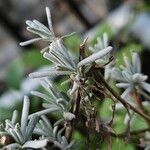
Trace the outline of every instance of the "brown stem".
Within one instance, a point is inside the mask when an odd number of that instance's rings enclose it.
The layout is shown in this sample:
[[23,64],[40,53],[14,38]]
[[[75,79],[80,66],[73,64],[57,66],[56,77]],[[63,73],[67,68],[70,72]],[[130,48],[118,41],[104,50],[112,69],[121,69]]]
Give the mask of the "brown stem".
[[73,121],[69,122],[68,123],[66,126],[65,132],[65,136],[68,142],[68,144],[71,140],[73,129]]
[[117,94],[108,84],[103,77],[99,70],[96,70],[95,68],[91,71],[95,71],[92,73],[95,77],[95,79],[97,82],[101,82],[107,89],[117,100],[123,104],[123,105],[127,110],[127,112],[129,108],[133,110],[135,112],[141,116],[149,122],[150,122],[150,117],[145,114],[138,109],[133,106],[127,102],[122,98],[121,99],[120,95]]
[[142,99],[141,101],[139,93],[135,90],[133,93],[133,97],[136,104],[137,108],[143,112],[144,114],[144,112],[143,109],[144,111],[142,104]]
[[[80,91],[80,86],[77,91],[74,93],[73,98],[73,111],[72,109],[73,115],[74,113],[77,119],[78,115],[80,107],[80,102],[81,98]],[[74,120],[73,120],[69,122],[68,123],[66,127],[65,136],[67,139],[69,143],[71,139],[74,126]],[[85,58],[85,46],[87,39],[87,37],[81,44],[79,48],[79,61],[80,61]],[[85,68],[81,68],[83,69]],[[81,70],[83,71],[85,70]]]
[[[136,89],[133,93],[133,97],[135,102],[138,109],[145,114],[149,113],[145,110],[145,109],[142,104],[142,101],[140,95]],[[147,121],[147,119],[145,119],[149,126],[150,128],[150,121]]]

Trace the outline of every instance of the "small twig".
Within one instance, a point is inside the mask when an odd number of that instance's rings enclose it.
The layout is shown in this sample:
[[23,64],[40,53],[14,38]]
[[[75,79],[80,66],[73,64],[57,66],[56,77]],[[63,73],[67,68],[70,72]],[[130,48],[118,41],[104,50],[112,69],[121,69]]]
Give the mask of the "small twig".
[[129,115],[129,119],[127,121],[127,125],[125,135],[126,133],[126,138],[124,139],[128,140],[129,139],[131,135],[130,134],[130,123],[134,114],[134,113],[133,111],[131,115],[131,113],[127,114]]
[[112,111],[113,109],[112,116],[112,117],[109,123],[108,124],[110,127],[113,123],[113,119],[114,121],[116,107],[116,103],[114,101],[114,104],[112,106]]
[[79,61],[83,60],[85,57],[85,46],[88,38],[85,38],[83,42],[80,44],[79,51]]

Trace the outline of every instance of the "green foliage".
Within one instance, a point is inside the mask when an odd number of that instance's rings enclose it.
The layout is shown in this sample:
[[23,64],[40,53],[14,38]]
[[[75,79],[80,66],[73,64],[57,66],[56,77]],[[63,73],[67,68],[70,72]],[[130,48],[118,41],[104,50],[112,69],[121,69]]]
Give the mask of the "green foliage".
[[22,55],[22,60],[24,64],[25,68],[30,68],[28,67],[33,68],[37,68],[41,67],[45,65],[49,65],[49,62],[45,59],[43,58],[41,54],[40,54],[38,50],[34,49],[30,49]]
[[18,89],[21,81],[22,81],[24,74],[24,65],[22,61],[23,60],[19,58],[19,59],[16,60],[9,64],[8,68],[7,69],[5,79],[8,86],[9,87],[13,88]]

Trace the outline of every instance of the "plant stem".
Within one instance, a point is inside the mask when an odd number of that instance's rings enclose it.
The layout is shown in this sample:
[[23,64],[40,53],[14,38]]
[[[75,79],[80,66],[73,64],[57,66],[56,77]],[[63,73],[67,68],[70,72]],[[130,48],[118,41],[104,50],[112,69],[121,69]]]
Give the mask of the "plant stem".
[[123,104],[123,105],[127,110],[128,112],[129,107],[131,109],[138,114],[144,118],[149,122],[150,122],[150,117],[145,114],[138,109],[133,106],[127,102],[122,98],[121,99],[120,95],[117,94],[108,84],[103,77],[103,76],[97,68],[93,68],[95,69],[92,69],[93,74],[92,72],[93,76],[94,74],[95,79],[97,82],[101,82],[107,89],[117,100]]
[[[80,86],[77,91],[74,93],[73,98],[73,115],[74,113],[77,119],[78,115],[80,108],[81,95],[80,94]],[[73,120],[69,122],[68,126],[66,128],[65,135],[69,143],[71,139],[74,126],[74,118]],[[80,44],[79,51],[79,61],[83,60],[85,57],[85,46],[87,39],[87,38],[83,41],[84,42]],[[83,75],[84,74],[84,68],[82,68],[83,70],[81,71]]]

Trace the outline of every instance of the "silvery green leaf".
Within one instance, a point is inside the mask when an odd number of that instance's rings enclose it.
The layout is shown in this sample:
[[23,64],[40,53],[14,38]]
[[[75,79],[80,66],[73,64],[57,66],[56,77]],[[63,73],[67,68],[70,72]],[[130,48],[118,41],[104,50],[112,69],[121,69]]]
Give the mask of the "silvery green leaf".
[[[46,132],[49,133],[47,132],[52,132],[53,131],[51,126],[50,129],[45,123],[43,120],[39,120],[39,124],[42,131],[43,130],[46,134]],[[52,133],[48,134],[50,135]]]
[[59,98],[63,98],[63,97],[62,93],[58,90],[52,81],[47,78],[44,78],[43,80],[43,84],[45,82],[46,85],[44,86],[48,86],[48,87],[51,92],[49,92],[53,94],[52,95],[58,99]]
[[11,129],[15,128],[15,125],[13,124],[12,123],[10,120],[6,119],[5,122],[6,125],[5,130],[8,130],[9,128],[13,128]]
[[116,86],[120,88],[126,88],[130,87],[130,83],[117,83]]
[[55,58],[56,62],[58,62],[59,65],[68,65],[66,66],[70,65],[69,66],[71,65],[63,58],[64,57],[59,55],[61,54],[58,54],[56,50],[54,51],[50,51],[50,53],[54,60]]
[[38,149],[43,148],[47,145],[48,141],[47,139],[45,139],[41,140],[28,141],[21,147],[24,148],[29,148]]
[[16,150],[16,149],[21,147],[21,145],[17,143],[14,143],[10,144],[3,148],[2,150],[7,150],[5,149],[12,150]]
[[42,106],[47,109],[50,108],[57,108],[57,111],[59,111],[63,109],[57,104],[44,103],[43,102]]
[[[38,35],[39,33],[48,34],[46,35],[51,35],[50,30],[49,32],[48,27],[45,31],[44,27],[43,29],[44,25],[41,26],[41,22],[40,24],[38,23],[36,22],[38,21],[32,20],[34,21],[27,20],[26,23],[28,25],[27,29],[30,28],[31,30],[35,30],[36,32],[34,33]],[[46,28],[46,27],[45,26],[45,28]],[[48,31],[47,32],[47,30],[48,30]]]
[[135,67],[133,68],[135,73],[140,73],[141,71],[141,62],[138,54],[134,52],[133,51],[132,58],[132,65]]
[[36,38],[23,42],[20,43],[21,46],[25,46],[33,43],[41,40],[43,38]]
[[73,68],[75,67],[75,64],[71,58],[71,57],[68,52],[66,48],[64,46],[62,42],[62,39],[58,39],[56,40],[51,43],[49,49],[50,47],[49,54],[50,52],[52,56],[53,55],[54,58],[58,60],[56,61],[60,61],[60,63],[63,63],[61,64],[69,66]]
[[103,49],[107,47],[108,47],[108,37],[106,33],[104,33],[102,38],[98,37],[97,39],[97,43],[93,46],[95,47],[89,47],[89,50],[93,52],[97,52],[101,49]]
[[65,136],[62,136],[62,141],[64,145],[68,145],[68,142]]
[[33,22],[37,25],[42,29],[44,29],[42,30],[48,33],[51,34],[50,30],[44,25],[37,20],[34,19]]
[[51,17],[50,9],[47,7],[46,8],[46,14],[49,28],[53,36],[55,36],[54,33],[52,24]]
[[128,95],[128,99],[130,94],[133,90],[137,90],[141,89],[142,91],[142,88],[147,91],[150,92],[150,87],[148,83],[144,82],[145,81],[147,80],[148,76],[142,74],[141,71],[141,64],[140,59],[137,53],[132,53],[132,61],[129,60],[125,55],[124,60],[126,66],[121,68],[120,70],[116,68],[113,69],[111,73],[113,79],[121,83],[115,84],[119,87],[121,87],[125,89],[125,90],[122,95],[122,97],[127,98]]
[[56,100],[57,104],[59,104],[62,108],[66,108],[68,104],[68,103],[65,99],[61,98],[59,98]]
[[147,80],[148,76],[140,74],[141,73],[137,73],[132,76],[132,80],[135,82],[142,82],[146,80]]
[[103,42],[104,48],[108,46],[108,37],[107,33],[104,33],[103,36]]
[[145,82],[141,82],[141,84],[140,84],[144,90],[145,90],[150,93],[150,84]]
[[45,54],[43,53],[49,50],[49,46],[48,46],[44,48],[40,51],[42,55],[43,54]]
[[17,120],[18,116],[18,112],[19,111],[15,110],[13,112],[11,123],[12,121],[12,124],[15,124]]
[[64,119],[68,121],[72,121],[71,120],[76,118],[74,114],[69,112],[64,112],[63,115]]
[[55,137],[57,136],[58,126],[55,126],[53,129],[53,133]]
[[19,126],[19,124],[16,124],[14,131],[18,137],[18,138],[20,142],[20,144],[23,144],[24,142],[24,135],[23,135]]
[[64,46],[62,42],[62,39],[58,39],[56,40],[51,43],[49,49],[50,47],[50,51],[48,52],[54,51],[52,52],[56,52],[56,54],[60,55],[58,56],[63,56],[67,61],[72,63],[72,62],[69,55],[67,50]]
[[34,78],[40,78],[50,76],[56,76],[65,75],[69,75],[73,73],[70,71],[62,71],[50,70],[50,71],[36,72],[29,74],[29,77]]
[[51,112],[58,111],[59,110],[57,106],[57,108],[55,107],[51,108],[50,108],[37,112],[30,115],[29,116],[30,119],[33,115],[35,115],[39,116],[47,114]]
[[64,119],[65,118],[61,119],[54,123],[54,127],[64,123]]
[[123,70],[122,73],[123,76],[126,81],[130,82],[132,77],[132,75],[128,72]]
[[60,39],[62,39],[67,38],[76,34],[76,32],[73,32],[62,36]]
[[43,57],[55,64],[59,64],[59,61],[49,53],[48,52],[44,52],[43,55]]
[[44,32],[33,28],[27,27],[27,30],[32,33],[39,35],[43,40],[47,40],[52,41],[52,38],[50,34]]
[[119,81],[124,81],[125,80],[122,74],[122,73],[119,69],[114,67],[112,70],[111,75],[112,78]]
[[45,135],[44,131],[41,129],[37,127],[37,128],[34,129],[33,133],[37,135],[44,136],[46,137],[47,134]]
[[32,96],[33,95],[41,98],[47,102],[52,103],[54,103],[54,99],[51,98],[47,96],[47,95],[37,91],[31,91]]
[[42,115],[44,116],[41,116],[41,117],[44,122],[45,126],[47,126],[50,130],[50,131],[54,130],[52,129],[52,125],[46,116]]
[[130,92],[131,94],[132,88],[133,87],[129,87],[122,93],[121,97],[124,99],[128,99]]
[[62,134],[65,129],[65,127],[61,129],[60,129],[57,134],[57,141],[61,143],[62,139]]
[[[32,22],[34,21],[28,20],[27,19],[25,23],[27,23],[25,24],[32,28],[38,29],[40,27],[34,23]],[[40,29],[38,30],[43,30],[41,29]]]
[[42,38],[36,38],[25,42],[21,42],[20,45],[23,46],[28,45],[32,43],[40,40],[52,42],[55,38],[55,36],[53,30],[51,21],[51,17],[50,12],[48,8],[46,8],[46,13],[48,21],[48,24],[50,29],[49,29],[44,25],[38,21],[36,20],[32,20],[34,21],[27,20],[26,23],[28,27],[27,26],[27,30],[35,34],[40,36]]
[[21,129],[22,133],[26,133],[25,132],[27,126],[28,120],[29,108],[30,102],[28,97],[26,96],[24,96],[23,108],[22,109],[21,123]]
[[70,71],[75,72],[76,70],[75,69],[70,67],[71,66],[66,66],[58,64],[55,65],[56,70],[61,71]]
[[25,137],[26,139],[24,140],[30,139],[32,135],[34,129],[38,121],[38,117],[35,113],[35,115],[32,115],[29,120],[28,126],[26,128]]
[[129,71],[132,71],[132,68],[131,63],[128,57],[126,56],[122,57],[124,58],[124,60],[126,68],[128,68]]
[[96,53],[95,53],[84,59],[77,64],[77,68],[79,68],[84,65],[86,65],[90,63],[90,64],[95,61],[102,58],[103,57],[112,51],[112,47],[110,46],[108,47],[103,49]]
[[40,80],[39,78],[39,81],[43,88],[47,91],[56,99],[58,98],[60,94],[59,93],[59,92],[56,88],[53,83],[45,78],[41,78]]
[[8,132],[13,138],[17,143],[21,143],[21,142],[15,131],[11,128],[7,130],[9,131]]

